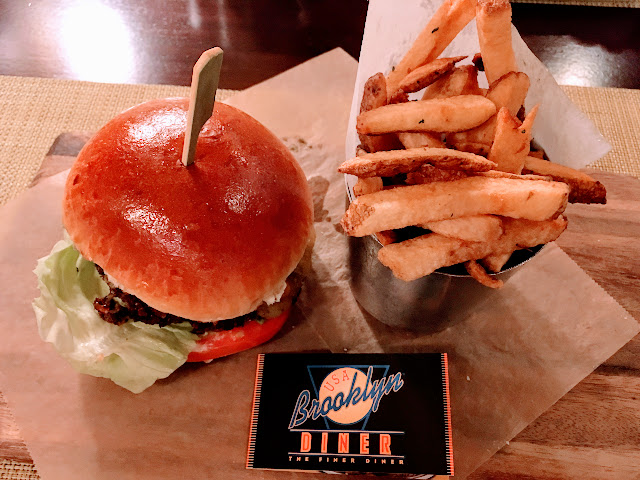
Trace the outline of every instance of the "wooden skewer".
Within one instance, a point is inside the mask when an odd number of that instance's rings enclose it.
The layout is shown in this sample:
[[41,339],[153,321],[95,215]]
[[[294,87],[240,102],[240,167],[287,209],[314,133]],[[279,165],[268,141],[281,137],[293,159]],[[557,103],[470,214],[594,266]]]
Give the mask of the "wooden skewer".
[[190,100],[187,126],[183,148],[182,161],[184,167],[192,164],[195,160],[197,142],[199,134],[204,124],[212,116],[223,57],[223,52],[221,48],[215,47],[204,52],[194,66],[190,91]]

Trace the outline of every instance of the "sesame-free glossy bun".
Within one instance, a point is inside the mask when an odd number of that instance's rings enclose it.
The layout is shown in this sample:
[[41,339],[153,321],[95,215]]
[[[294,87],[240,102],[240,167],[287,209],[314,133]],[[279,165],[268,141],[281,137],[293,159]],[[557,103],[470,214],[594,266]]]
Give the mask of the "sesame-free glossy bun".
[[72,240],[82,255],[100,266],[122,288],[157,310],[198,321],[209,321],[236,317],[254,310],[265,297],[275,293],[300,260],[312,235],[313,211],[310,191],[305,176],[297,162],[280,140],[255,119],[230,106],[216,102],[213,116],[205,125],[199,136],[195,164],[182,166],[181,157],[187,119],[188,99],[175,98],[150,101],[123,112],[103,127],[81,151],[68,176],[63,201],[63,223]]

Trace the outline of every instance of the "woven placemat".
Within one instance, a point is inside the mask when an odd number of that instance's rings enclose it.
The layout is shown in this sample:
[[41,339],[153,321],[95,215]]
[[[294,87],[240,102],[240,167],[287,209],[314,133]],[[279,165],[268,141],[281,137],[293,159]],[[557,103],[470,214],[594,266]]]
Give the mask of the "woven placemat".
[[511,0],[512,3],[522,3],[545,4],[569,5],[582,6],[612,7],[627,8],[640,8],[640,0]]
[[40,480],[34,465],[29,463],[23,463],[6,460],[0,460],[0,480]]
[[572,86],[561,86],[571,99],[595,124],[603,135],[613,146],[612,150],[603,158],[590,166],[595,169],[621,174],[631,175],[640,178],[640,158],[638,154],[640,148],[640,90],[611,88],[592,88]]
[[[4,204],[27,187],[52,143],[60,133],[74,130],[95,131],[120,111],[152,98],[175,96],[188,96],[189,88],[179,86],[106,84],[65,80],[22,77],[0,76],[0,162],[0,205]],[[235,91],[218,89],[217,98],[223,101]]]

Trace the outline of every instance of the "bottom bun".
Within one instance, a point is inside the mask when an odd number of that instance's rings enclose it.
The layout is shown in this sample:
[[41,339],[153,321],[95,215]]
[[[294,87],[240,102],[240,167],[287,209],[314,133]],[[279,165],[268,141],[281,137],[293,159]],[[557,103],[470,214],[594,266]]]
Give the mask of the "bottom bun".
[[268,319],[261,323],[255,320],[250,321],[243,325],[229,330],[217,330],[206,333],[198,340],[195,349],[188,354],[187,362],[207,362],[214,359],[230,355],[252,348],[268,341],[282,328],[290,313],[290,308],[278,316]]

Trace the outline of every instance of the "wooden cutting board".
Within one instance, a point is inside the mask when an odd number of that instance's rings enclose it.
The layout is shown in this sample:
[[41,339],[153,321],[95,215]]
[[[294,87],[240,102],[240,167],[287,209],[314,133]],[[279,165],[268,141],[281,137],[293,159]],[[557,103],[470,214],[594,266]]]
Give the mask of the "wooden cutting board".
[[[479,469],[469,478],[476,480],[488,478],[509,480],[514,479],[640,479],[640,334],[567,394]],[[640,180],[632,177],[593,171],[587,171],[607,187],[609,202],[605,205],[570,205],[566,213],[569,220],[568,229],[556,243],[636,319],[640,320]],[[91,135],[85,132],[69,132],[59,136],[50,149],[32,185],[71,166],[78,152]],[[32,461],[4,400],[0,393],[0,459],[28,463]]]

